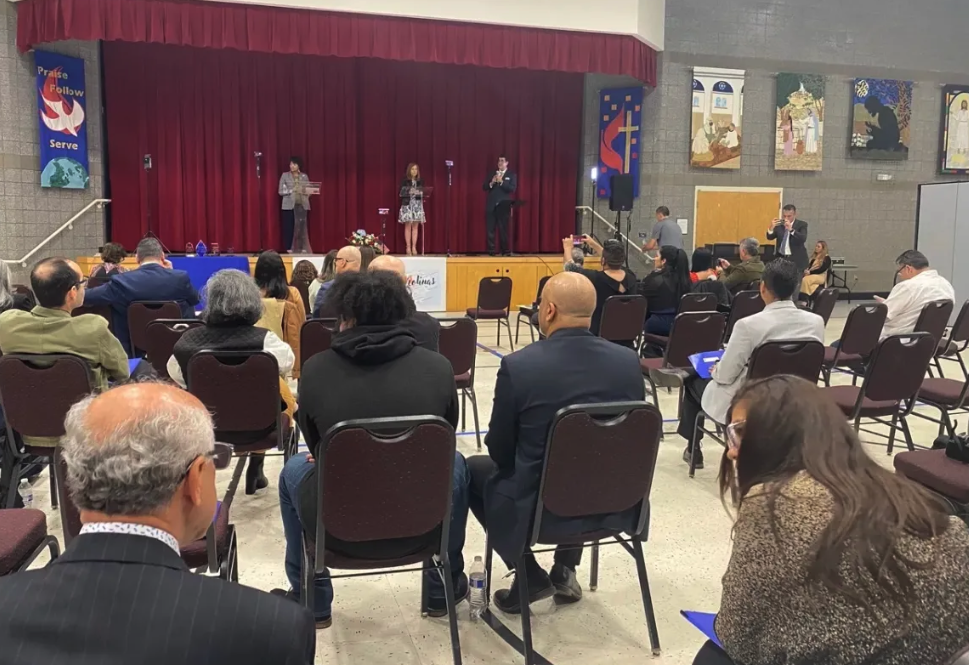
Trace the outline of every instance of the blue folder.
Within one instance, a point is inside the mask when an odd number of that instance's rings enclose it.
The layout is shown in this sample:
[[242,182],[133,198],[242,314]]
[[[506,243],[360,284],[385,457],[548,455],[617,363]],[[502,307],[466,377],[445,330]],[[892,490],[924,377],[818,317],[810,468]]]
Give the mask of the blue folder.
[[715,620],[717,615],[713,613],[680,610],[680,614],[685,618],[710,640],[715,643],[718,647],[723,648],[715,632]]
[[138,365],[141,361],[140,357],[133,359],[128,359],[129,374],[133,373]]
[[711,379],[711,372],[713,365],[721,359],[723,355],[723,350],[712,351],[694,354],[689,356],[689,360],[699,376],[704,379]]

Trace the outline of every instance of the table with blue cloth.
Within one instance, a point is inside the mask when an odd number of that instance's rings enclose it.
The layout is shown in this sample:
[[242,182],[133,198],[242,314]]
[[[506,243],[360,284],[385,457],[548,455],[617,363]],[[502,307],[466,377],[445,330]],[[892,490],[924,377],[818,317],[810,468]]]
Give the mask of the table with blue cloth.
[[200,294],[207,281],[214,273],[224,269],[236,269],[250,275],[250,265],[248,256],[230,255],[232,256],[206,256],[202,257],[192,256],[169,256],[173,268],[183,270],[188,273],[192,284]]

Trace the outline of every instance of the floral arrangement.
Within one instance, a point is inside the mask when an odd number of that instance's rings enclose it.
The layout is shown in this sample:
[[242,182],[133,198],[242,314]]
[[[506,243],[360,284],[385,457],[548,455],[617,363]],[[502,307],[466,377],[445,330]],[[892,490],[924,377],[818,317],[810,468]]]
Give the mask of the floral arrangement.
[[348,239],[349,245],[360,247],[372,247],[378,255],[384,252],[383,247],[378,237],[373,234],[368,234],[364,229],[357,229]]

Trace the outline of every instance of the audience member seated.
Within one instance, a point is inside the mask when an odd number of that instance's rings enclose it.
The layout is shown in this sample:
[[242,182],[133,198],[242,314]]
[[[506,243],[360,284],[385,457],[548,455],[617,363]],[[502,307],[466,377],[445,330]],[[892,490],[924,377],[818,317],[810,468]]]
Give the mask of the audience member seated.
[[[167,363],[168,374],[179,386],[186,387],[185,378],[189,360],[195,353],[206,350],[267,352],[277,359],[280,379],[281,410],[294,422],[295,401],[285,379],[291,372],[295,361],[294,350],[269,329],[255,326],[263,315],[263,302],[258,288],[250,276],[238,270],[226,269],[217,272],[208,281],[204,290],[206,300],[205,307],[200,316],[205,325],[187,330],[176,342],[173,355]],[[251,453],[246,474],[246,494],[250,495],[268,486],[268,480],[263,473],[264,455]],[[225,442],[240,444],[249,442],[240,440]],[[263,436],[255,436],[258,441]]]
[[157,239],[149,237],[140,241],[136,250],[136,257],[140,268],[121,274],[117,274],[106,284],[92,289],[86,293],[84,306],[108,306],[112,308],[114,332],[127,352],[131,353],[127,311],[131,303],[139,301],[175,301],[181,306],[183,318],[195,318],[194,308],[199,302],[198,294],[192,285],[187,272],[173,269],[171,264],[166,258],[161,244]]
[[783,663],[816,663],[945,664],[969,642],[969,628],[964,619],[969,609],[969,532],[958,518],[949,516],[940,498],[875,462],[834,403],[817,387],[799,378],[780,376],[747,384],[738,394],[729,413],[728,446],[721,464],[720,494],[737,510],[732,556],[723,579],[721,606],[714,626],[727,655],[708,642],[695,661],[695,665],[736,662],[751,665]]
[[299,261],[294,265],[290,282],[291,285],[304,284],[308,287],[318,276],[317,270],[311,261],[304,259]]
[[318,276],[309,285],[308,292],[310,303],[312,306],[316,301],[319,291],[323,284],[330,282],[335,278],[335,265],[337,254],[337,250],[330,250],[325,256]]
[[721,273],[720,280],[731,293],[735,293],[745,288],[753,282],[761,279],[764,272],[765,267],[759,256],[760,249],[759,242],[754,238],[747,238],[740,241],[739,245],[740,263],[732,265],[724,259],[720,260]]
[[260,665],[267,663],[313,664],[316,638],[311,617],[304,609],[246,586],[192,573],[180,558],[180,548],[204,536],[217,510],[212,420],[203,405],[192,395],[173,386],[145,383],[122,386],[74,405],[67,419],[63,450],[71,496],[80,511],[83,528],[64,553],[48,567],[0,578],[0,639],[3,663],[135,663],[150,665],[230,663]]
[[[32,270],[30,280],[38,305],[28,312],[20,310],[9,310],[0,315],[0,352],[7,354],[69,354],[80,357],[91,365],[95,386],[102,389],[107,387],[109,381],[122,381],[130,377],[127,355],[119,342],[109,331],[108,322],[101,316],[90,314],[73,317],[71,313],[85,301],[85,279],[77,263],[63,258],[48,258],[37,263]],[[55,447],[58,439],[32,437],[24,441],[27,445]]]
[[32,310],[36,305],[36,300],[33,294],[23,294],[14,292],[12,288],[12,281],[10,268],[7,262],[0,260],[0,313],[13,309],[28,312]]
[[291,374],[292,379],[298,379],[300,374],[300,333],[303,324],[306,320],[305,307],[298,289],[287,284],[285,264],[279,254],[272,250],[261,253],[257,260],[254,272],[254,279],[262,297],[263,314],[255,326],[268,329],[290,346],[295,358]]
[[[488,540],[510,568],[528,544],[538,495],[549,425],[557,411],[569,405],[645,399],[644,384],[636,352],[594,336],[589,329],[596,306],[596,291],[589,281],[578,274],[563,272],[550,278],[543,292],[539,316],[540,329],[547,339],[503,358],[497,377],[493,410],[486,442],[490,454],[474,456],[467,461],[471,477],[470,508],[487,532]],[[525,553],[529,603],[556,594],[561,602],[577,602],[583,594],[574,572],[581,559],[581,549],[557,549],[550,575],[539,566],[531,552]],[[634,510],[620,520],[572,519],[549,515],[543,519],[543,532],[552,535],[569,535],[603,528],[632,529],[636,518]],[[509,589],[498,590],[494,595],[495,606],[507,613],[521,613],[517,577]]]
[[[582,235],[583,242],[589,246],[595,255],[601,256],[601,270],[581,268],[569,271],[584,275],[592,283],[596,294],[595,308],[591,318],[591,331],[594,336],[599,334],[602,312],[606,300],[611,296],[632,294],[636,294],[638,283],[635,274],[623,267],[626,257],[625,246],[620,242],[613,239],[607,240],[605,245],[600,245],[592,236]],[[563,238],[564,260],[567,265],[572,262],[573,237]]]
[[718,309],[729,309],[731,302],[731,294],[718,278],[718,273],[714,265],[712,250],[704,248],[696,248],[693,253],[691,264],[692,270],[690,277],[693,284],[691,291],[695,293],[714,293],[718,300]]
[[645,332],[657,335],[668,336],[679,306],[680,298],[691,290],[688,260],[686,253],[681,249],[671,246],[663,246],[654,262],[655,270],[644,278],[640,286],[641,293],[647,300],[647,317],[645,323]]
[[[584,268],[585,254],[582,248],[573,246],[571,253],[571,261],[564,264],[563,269],[570,272],[577,272],[581,269]],[[533,306],[537,307],[539,302],[534,302]]]
[[[334,263],[334,275],[339,275],[348,272],[357,272],[361,270],[362,261],[361,256],[360,249],[354,246],[345,246],[338,251]],[[319,289],[315,298],[312,313],[314,318],[320,318],[327,292],[333,285],[333,280],[321,284]]]
[[831,260],[828,251],[828,247],[825,241],[822,240],[817,242],[808,267],[803,274],[800,292],[810,299],[826,284],[831,265]]
[[124,259],[128,256],[122,244],[110,242],[105,244],[101,249],[100,253],[101,263],[94,265],[89,274],[89,278],[101,281],[106,281],[115,275],[127,272],[127,269],[121,265]]
[[[687,441],[687,447],[683,454],[683,460],[689,464],[693,443],[699,444],[702,434],[694,425],[701,409],[719,424],[726,423],[727,411],[733,397],[744,383],[748,365],[754,350],[765,342],[790,340],[816,340],[823,343],[824,333],[824,321],[820,316],[798,308],[792,301],[801,276],[794,263],[785,259],[776,259],[766,266],[760,287],[760,293],[766,305],[763,311],[737,321],[720,360],[711,371],[711,379],[703,379],[695,375],[685,380],[678,433]],[[696,468],[703,468],[702,450],[696,450]]]
[[359,250],[361,258],[359,271],[364,272],[368,270],[371,263],[377,255],[376,251],[373,247],[367,246],[360,246]]
[[[324,434],[336,423],[356,419],[429,415],[442,417],[456,427],[458,420],[457,396],[451,363],[443,356],[419,347],[412,333],[400,324],[414,313],[413,303],[400,277],[381,269],[371,272],[352,272],[339,275],[329,293],[338,316],[340,332],[335,335],[330,349],[307,360],[299,387],[299,423],[309,452],[296,455],[286,463],[279,480],[280,507],[286,541],[285,570],[292,589],[275,591],[298,601],[300,596],[303,530],[314,536],[318,502],[315,457]],[[463,574],[463,551],[467,513],[467,468],[464,458],[457,452],[454,467],[454,488],[449,549],[456,598],[460,602],[468,593],[467,577]],[[415,543],[411,538],[383,542],[379,550],[372,545],[342,541],[327,534],[326,549],[346,555],[369,558],[396,558],[413,552]],[[332,584],[327,580],[317,579],[313,607],[318,629],[331,625]],[[446,616],[444,589],[438,576],[429,572],[426,577],[430,587],[430,615]]]
[[[435,352],[439,352],[439,345],[441,324],[437,319],[425,312],[416,311],[416,305],[413,314],[402,321],[400,325],[411,332],[420,347]],[[388,271],[399,275],[406,287],[407,283],[406,267],[402,260],[387,253],[374,258],[368,269],[370,272],[377,271]]]
[[923,308],[931,302],[943,300],[955,301],[954,289],[950,282],[935,270],[930,268],[927,258],[918,250],[907,250],[896,259],[898,282],[891,291],[887,299],[875,298],[880,302],[884,302],[887,307],[887,317],[881,335],[881,340],[891,335],[908,333],[913,331]]

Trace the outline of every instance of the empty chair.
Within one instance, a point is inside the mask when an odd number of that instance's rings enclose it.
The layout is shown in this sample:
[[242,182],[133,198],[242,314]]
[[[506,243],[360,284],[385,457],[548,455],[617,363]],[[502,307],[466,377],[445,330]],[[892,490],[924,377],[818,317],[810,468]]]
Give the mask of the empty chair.
[[736,294],[733,299],[731,309],[726,324],[724,335],[724,343],[728,341],[734,327],[738,321],[748,316],[759,313],[764,309],[765,305],[759,291],[752,291],[744,290]]
[[48,534],[45,514],[41,510],[31,509],[0,509],[0,562],[0,576],[25,570],[36,560],[45,549],[49,550],[51,562],[59,556],[60,549],[56,538]]
[[652,372],[666,368],[678,368],[683,369],[691,367],[690,356],[697,353],[702,353],[718,349],[722,338],[725,325],[725,315],[715,312],[689,312],[678,314],[674,320],[669,343],[662,358],[642,358],[640,362],[644,378],[648,381],[655,406],[659,408],[657,386]]
[[478,450],[482,449],[477,402],[474,388],[475,370],[477,351],[477,325],[475,321],[465,317],[440,319],[441,328],[438,352],[450,361],[455,375],[456,388],[461,396],[461,430],[466,432],[466,399],[471,401]]
[[147,342],[145,338],[145,332],[150,322],[159,319],[182,319],[181,307],[175,301],[138,301],[130,304],[127,311],[127,317],[132,350],[132,354],[136,356],[146,351]]
[[639,347],[639,341],[642,337],[647,308],[647,299],[640,295],[617,295],[608,297],[603,305],[599,334],[604,339],[635,348]]
[[[590,405],[575,405],[559,410],[550,425],[535,515],[529,540],[531,551],[538,553],[550,550],[534,550],[538,544],[575,548],[593,547],[590,588],[596,591],[598,575],[598,549],[602,540],[615,539],[635,560],[652,655],[659,655],[660,647],[642,544],[648,537],[649,501],[662,426],[662,417],[657,409],[643,402],[621,402]],[[504,640],[523,655],[526,665],[548,662],[533,651],[526,567],[520,554],[515,566],[520,597],[523,640],[519,642],[490,610],[486,610],[487,624]],[[589,519],[594,524],[607,524],[611,526],[584,533],[564,533],[561,517],[572,519]],[[492,552],[490,546],[486,554],[486,568],[490,575]]]
[[822,372],[825,385],[830,385],[831,372],[835,368],[863,362],[873,351],[878,343],[887,315],[887,306],[882,303],[857,306],[848,315],[839,345],[826,348]]
[[815,296],[812,308],[812,311],[822,317],[826,326],[839,299],[839,289],[831,287],[820,290]]
[[509,317],[513,284],[511,278],[503,276],[501,277],[486,277],[481,279],[479,286],[477,305],[467,310],[467,316],[477,321],[484,320],[492,320],[497,322],[497,345],[500,346],[501,325],[507,329],[510,347],[514,352],[514,343],[511,335]]
[[144,338],[146,358],[158,376],[165,379],[169,378],[167,366],[169,360],[173,354],[175,345],[186,330],[205,325],[200,319],[185,320],[179,319],[157,319],[150,322],[146,328]]
[[910,450],[916,449],[906,419],[913,410],[929,364],[937,347],[937,342],[930,333],[923,332],[901,335],[893,335],[880,342],[871,357],[862,386],[847,385],[824,388],[849,419],[853,421],[856,431],[860,430],[860,422],[863,417],[889,427],[888,444],[888,454],[892,453],[896,431],[900,428]]
[[[707,292],[696,292],[685,294],[681,297],[677,314],[700,312],[714,312],[718,311],[718,299],[716,294]],[[669,337],[647,333],[643,334],[643,345],[652,345],[659,348],[665,348],[669,341]]]
[[330,349],[336,323],[336,319],[309,319],[302,325],[300,333],[300,362],[302,368],[312,356]]
[[898,454],[892,459],[896,473],[922,485],[936,493],[948,503],[953,514],[957,515],[964,520],[969,519],[969,465],[948,457],[944,449],[924,450],[906,451]]
[[935,358],[935,365],[940,377],[944,376],[943,370],[941,360],[953,361],[958,363],[962,372],[962,377],[969,377],[969,373],[961,355],[969,346],[969,299],[962,306],[954,324],[947,335],[941,342]]
[[519,334],[520,324],[523,318],[529,328],[530,335],[533,342],[535,341],[535,329],[531,322],[532,317],[538,312],[541,295],[545,285],[551,276],[547,275],[540,279],[536,296],[534,303],[530,305],[520,305],[518,315],[516,322],[516,328],[515,343],[519,343]]

